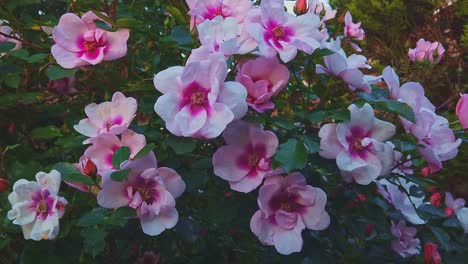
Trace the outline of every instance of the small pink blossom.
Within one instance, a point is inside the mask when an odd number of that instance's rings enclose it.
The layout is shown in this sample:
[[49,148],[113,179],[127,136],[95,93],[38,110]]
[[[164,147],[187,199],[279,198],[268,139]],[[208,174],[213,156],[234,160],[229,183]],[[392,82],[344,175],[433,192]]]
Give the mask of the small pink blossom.
[[370,183],[378,177],[389,174],[394,162],[395,155],[392,145],[383,143],[395,134],[396,130],[395,126],[388,122],[375,118],[373,109],[369,104],[365,104],[362,108],[352,105],[348,108],[351,113],[350,121],[338,124],[327,124],[322,127],[319,132],[320,142],[320,156],[329,159],[336,159],[337,165],[345,179],[354,179],[357,183],[365,185]]
[[239,62],[239,69],[235,80],[246,87],[248,93],[247,100],[247,104],[258,112],[262,112],[274,109],[274,103],[269,101],[274,95],[278,94],[281,90],[285,88],[290,78],[290,74],[287,67],[279,63],[276,58],[272,58],[258,57],[259,58]]
[[103,175],[102,174],[108,170],[115,169],[120,169],[118,168],[114,168],[112,161],[115,151],[123,146],[129,147],[130,151],[130,158],[133,158],[146,144],[146,139],[144,135],[136,133],[130,130],[125,130],[122,134],[120,139],[115,135],[108,133],[100,134],[94,138],[90,139],[89,141],[92,145],[88,147],[84,153],[84,156],[92,160],[96,166],[99,174]]
[[363,29],[361,27],[361,22],[355,23],[353,23],[351,13],[348,11],[345,16],[345,22],[344,35],[349,38],[352,38],[358,40],[363,40],[365,37],[365,33]]
[[457,104],[456,109],[456,113],[459,118],[460,122],[460,123],[464,129],[468,129],[468,94],[461,94],[461,97]]
[[326,194],[322,189],[307,185],[305,177],[301,174],[296,172],[285,177],[278,175],[267,178],[264,185],[260,188],[258,200],[259,209],[253,216],[250,222],[250,226],[252,231],[259,239],[263,243],[267,245],[274,245],[276,250],[281,254],[288,255],[292,253],[301,251],[303,242],[301,234],[305,228],[313,230],[324,230],[330,225],[330,218],[325,209],[327,198]]
[[126,97],[120,92],[116,92],[113,96],[111,102],[105,102],[98,104],[93,103],[86,106],[85,108],[85,112],[88,118],[81,120],[78,125],[74,125],[74,129],[79,133],[91,138],[95,137],[102,133],[110,133],[115,135],[119,135],[126,130],[135,116],[137,109],[137,103],[135,99],[131,97]]
[[184,67],[172,67],[156,74],[154,78],[154,85],[163,95],[158,98],[154,107],[155,111],[166,123],[167,129],[174,135],[179,136],[201,138],[214,138],[220,135],[221,133],[231,121],[242,118],[247,113],[247,104],[246,102],[247,92],[244,86],[237,82],[224,82],[227,76],[227,68],[225,59],[223,55],[219,53],[213,53],[208,55],[208,59],[199,61],[194,61],[189,63]]
[[417,208],[424,203],[424,196],[420,197],[409,196],[405,193],[400,190],[399,187],[405,189],[408,194],[412,186],[418,187],[415,183],[407,181],[403,178],[399,178],[399,181],[395,183],[392,183],[385,179],[382,179],[376,182],[379,192],[382,196],[398,210],[401,212],[405,219],[413,224],[418,225],[425,224],[425,220],[421,219],[417,212],[416,213],[415,207]]
[[405,221],[401,220],[395,225],[392,221],[391,233],[396,239],[391,242],[392,249],[398,253],[401,257],[406,258],[419,254],[421,248],[419,239],[415,237],[417,232],[416,228],[407,226]]
[[436,59],[436,64],[440,63],[442,57],[445,52],[445,50],[441,43],[437,42],[432,43],[421,38],[416,44],[416,48],[412,49],[409,49],[408,54],[410,61],[414,62],[417,61],[421,61],[428,60],[432,63],[434,63],[434,59]]
[[332,9],[332,8],[328,2],[328,0],[309,0],[309,6],[308,11],[309,13],[313,13],[319,16],[321,16],[321,23],[323,24],[327,21],[334,18],[336,16],[337,10]]
[[325,68],[323,65],[316,64],[316,74],[326,74],[338,77],[347,83],[349,88],[354,91],[354,90],[359,89],[364,91],[370,94],[371,90],[370,85],[379,81],[381,77],[376,77],[365,75],[358,68],[366,68],[370,70],[371,66],[367,64],[367,58],[361,55],[352,54],[348,57],[341,47],[341,43],[339,39],[336,39],[322,45],[322,47],[334,51],[335,53],[324,57]]
[[318,29],[320,25],[320,20],[318,16],[312,13],[308,13],[303,15],[297,16],[288,13],[284,11],[284,0],[263,0],[260,5],[259,12],[251,12],[249,16],[255,16],[249,19],[246,26],[249,33],[259,44],[260,55],[271,58],[279,54],[282,62],[288,62],[295,58],[299,49],[309,55],[316,49],[320,47],[320,41],[323,37],[320,33]]
[[228,181],[232,189],[237,191],[246,193],[255,189],[262,183],[263,179],[274,172],[270,165],[270,159],[276,153],[278,146],[278,140],[275,134],[269,131],[265,131],[258,127],[242,121],[238,121],[229,125],[222,135],[228,145],[219,148],[214,154],[213,159],[214,173],[218,176]]
[[21,225],[23,232],[24,238],[27,239],[39,240],[46,239],[46,240],[53,239],[59,234],[59,219],[63,216],[67,200],[57,195],[60,187],[61,177],[60,173],[54,169],[49,173],[40,172],[36,174],[36,181],[28,181],[22,178],[16,182],[13,187],[13,192],[7,197],[13,208],[7,213],[8,219],[13,220],[13,224]]
[[447,208],[451,208],[456,212],[457,212],[462,209],[465,205],[465,200],[462,198],[454,199],[453,195],[451,193],[447,192],[445,194],[445,204]]
[[196,25],[200,24],[206,20],[211,20],[219,16],[223,18],[233,17],[238,23],[242,23],[249,10],[253,7],[252,1],[248,0],[185,0],[190,9],[189,14],[191,17],[191,28]]
[[135,209],[140,220],[142,229],[144,233],[152,236],[158,235],[166,229],[174,228],[178,220],[178,213],[175,207],[175,198],[179,197],[185,190],[185,184],[180,176],[172,169],[163,167],[157,168],[157,161],[153,152],[144,157],[139,159],[125,162],[122,165],[122,170],[132,170],[125,181],[121,182],[116,182],[111,179],[112,170],[108,171],[103,174],[102,189],[97,198],[98,204],[105,208],[118,208],[128,206]]
[[51,52],[58,64],[64,68],[73,68],[90,64],[95,65],[105,61],[115,60],[125,56],[127,52],[127,41],[129,37],[129,29],[119,29],[115,32],[110,32],[96,27],[94,20],[102,20],[91,11],[87,11],[81,18],[72,13],[65,14],[60,18],[59,23],[53,30],[52,37],[56,44],[52,46]]
[[[0,32],[5,34],[8,35],[18,38],[21,37],[17,34],[14,34],[13,36],[13,29],[7,25],[9,22],[5,20],[1,20],[0,18]],[[15,45],[14,50],[17,50],[22,48],[22,42],[18,40],[11,38],[6,37],[2,35],[0,35],[0,43],[8,42],[16,44]]]

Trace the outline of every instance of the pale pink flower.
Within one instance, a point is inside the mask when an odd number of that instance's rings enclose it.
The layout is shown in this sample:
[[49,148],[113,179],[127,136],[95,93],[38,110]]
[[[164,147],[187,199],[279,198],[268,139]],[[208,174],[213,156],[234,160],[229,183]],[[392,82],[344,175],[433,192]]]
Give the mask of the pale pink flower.
[[130,130],[125,130],[122,134],[120,139],[115,135],[108,133],[101,134],[89,140],[92,145],[88,147],[84,153],[84,156],[92,160],[96,166],[99,174],[103,175],[102,174],[108,170],[115,169],[120,169],[118,168],[114,168],[112,161],[115,151],[123,146],[129,147],[130,151],[130,158],[133,158],[146,144],[146,139],[144,135],[136,133]]
[[358,40],[363,40],[365,37],[365,33],[363,29],[361,27],[361,22],[355,23],[353,23],[351,13],[348,11],[345,16],[345,22],[344,35],[349,38],[352,38]]
[[246,102],[247,92],[244,86],[236,82],[224,82],[227,75],[227,67],[225,59],[223,55],[219,53],[213,53],[208,55],[208,60],[194,61],[189,63],[184,67],[172,67],[156,74],[154,78],[154,85],[163,95],[158,98],[154,107],[155,111],[166,123],[167,129],[174,135],[179,136],[201,138],[214,138],[220,135],[221,133],[232,120],[241,118],[247,113],[247,104]]
[[223,135],[227,145],[219,148],[214,154],[213,159],[214,173],[218,176],[228,181],[232,189],[237,191],[246,193],[255,189],[262,183],[263,179],[274,172],[270,165],[270,159],[276,153],[278,146],[278,140],[275,134],[270,131],[264,131],[261,128],[243,121],[236,121],[228,126]]
[[323,37],[319,31],[320,21],[319,17],[311,12],[303,15],[297,16],[290,14],[284,11],[284,0],[262,0],[259,11],[252,12],[248,15],[255,18],[249,18],[246,24],[247,29],[249,33],[259,44],[259,50],[261,55],[267,57],[273,57],[279,54],[282,62],[288,62],[295,58],[299,49],[309,55],[316,49],[320,47],[320,42]]
[[421,38],[416,44],[416,48],[412,49],[409,49],[408,54],[410,61],[414,62],[417,61],[421,61],[428,60],[432,63],[433,63],[435,58],[437,64],[441,62],[442,57],[445,52],[445,50],[441,43],[437,42],[432,43]]
[[245,54],[251,51],[257,47],[256,41],[250,37],[244,29],[244,25],[237,22],[235,18],[231,17],[225,18],[218,16],[210,20],[206,20],[197,26],[199,39],[202,45],[202,49],[207,49],[210,53],[219,52],[227,56],[238,54]]
[[425,224],[424,220],[420,218],[414,207],[418,208],[418,207],[424,203],[425,196],[419,197],[409,196],[398,188],[400,187],[405,189],[408,194],[412,186],[419,187],[415,183],[407,181],[403,178],[400,177],[398,182],[392,183],[385,179],[382,179],[376,182],[379,192],[382,196],[398,210],[401,212],[405,219],[413,224],[418,225]]
[[191,17],[191,29],[194,25],[198,25],[206,20],[211,20],[218,16],[225,18],[231,17],[235,19],[238,23],[242,23],[248,12],[252,8],[253,4],[251,0],[185,0],[190,9],[189,14]]
[[320,142],[320,156],[329,159],[336,159],[337,165],[345,179],[354,179],[357,183],[365,185],[370,183],[378,177],[388,175],[394,163],[394,154],[393,145],[383,143],[395,134],[396,130],[395,126],[388,122],[375,118],[373,109],[369,104],[365,104],[361,109],[352,104],[348,109],[351,111],[350,120],[344,123],[334,124],[327,124],[322,127],[319,132]]
[[321,17],[322,24],[323,24],[327,21],[334,18],[336,16],[337,10],[334,10],[330,5],[328,0],[309,0],[309,5],[308,12],[313,13]]
[[[20,36],[17,34],[13,34],[13,29],[7,25],[9,22],[5,20],[0,19],[0,32],[4,33],[4,34],[19,38]],[[0,35],[0,43],[8,42],[16,44],[15,45],[15,48],[14,46],[13,50],[17,50],[22,48],[22,42],[18,40],[11,38],[6,37],[2,35]]]
[[468,94],[460,94],[461,97],[457,104],[456,109],[456,113],[459,118],[460,122],[460,123],[464,129],[468,129]]
[[18,180],[13,187],[13,192],[7,197],[13,208],[7,213],[8,219],[13,220],[13,224],[21,225],[23,233],[25,239],[40,240],[44,239],[48,240],[53,239],[59,234],[59,220],[63,215],[67,201],[65,198],[58,196],[61,180],[61,176],[58,171],[53,170],[49,173],[40,172],[36,174],[36,181],[30,181],[23,179]]
[[88,118],[81,120],[78,125],[74,125],[74,129],[79,133],[91,138],[103,133],[110,133],[115,135],[119,135],[127,129],[135,116],[137,109],[137,101],[131,97],[126,97],[120,92],[116,92],[113,96],[111,102],[103,102],[99,104],[92,103],[85,107],[85,112]]
[[391,233],[396,239],[391,242],[392,249],[398,253],[401,257],[406,258],[419,254],[421,248],[419,239],[415,237],[417,232],[417,228],[407,226],[405,221],[401,220],[395,225],[392,221]]
[[52,46],[51,52],[58,64],[64,68],[73,68],[90,64],[95,65],[103,61],[109,61],[118,59],[125,56],[127,52],[127,41],[129,37],[129,29],[119,29],[115,32],[110,32],[96,27],[94,20],[102,20],[90,10],[83,15],[81,19],[76,15],[72,13],[65,14],[60,18],[59,23],[53,30],[52,37],[56,44]]
[[450,208],[454,210],[454,212],[457,212],[462,209],[465,205],[465,200],[462,198],[454,199],[453,195],[451,193],[447,192],[445,194],[445,204],[447,208]]
[[371,92],[370,84],[376,83],[381,78],[364,75],[358,68],[366,68],[370,70],[371,66],[367,64],[367,58],[361,55],[352,54],[348,57],[341,47],[341,43],[339,39],[336,39],[322,45],[322,47],[334,51],[335,53],[324,57],[324,61],[325,67],[317,63],[316,68],[316,74],[326,74],[338,77],[347,83],[349,88],[354,91],[354,90],[359,89],[369,93]]
[[275,104],[269,101],[274,95],[278,94],[281,90],[285,88],[290,78],[290,74],[287,67],[279,63],[276,58],[271,58],[259,57],[255,59],[246,60],[239,62],[239,69],[235,80],[246,87],[248,93],[247,100],[247,104],[258,112],[262,112],[274,109]]
[[185,190],[185,184],[180,176],[173,169],[162,167],[157,169],[157,161],[153,151],[143,158],[122,163],[122,170],[132,170],[125,181],[121,182],[116,182],[111,179],[112,170],[105,172],[102,178],[102,189],[97,198],[98,204],[105,208],[118,208],[128,206],[135,209],[140,220],[142,229],[144,233],[152,236],[158,235],[166,229],[174,228],[178,220],[178,213],[175,207],[175,198],[179,197]]
[[313,230],[324,230],[330,225],[330,218],[325,209],[327,198],[326,194],[322,189],[307,185],[305,177],[301,174],[296,172],[284,177],[278,175],[266,178],[264,185],[260,188],[258,200],[259,209],[253,216],[250,222],[250,226],[252,231],[259,239],[263,243],[267,245],[274,245],[276,250],[281,254],[287,255],[292,253],[301,251],[303,242],[301,234],[305,228]]

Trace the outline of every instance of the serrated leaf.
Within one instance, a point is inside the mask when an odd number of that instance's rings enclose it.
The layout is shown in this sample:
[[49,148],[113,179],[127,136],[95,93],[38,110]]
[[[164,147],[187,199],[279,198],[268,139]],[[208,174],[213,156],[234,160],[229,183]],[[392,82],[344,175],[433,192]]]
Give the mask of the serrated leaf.
[[122,162],[129,160],[130,156],[130,151],[129,147],[125,146],[123,146],[121,147],[115,151],[112,157],[112,164],[116,169],[120,169],[120,166]]
[[150,143],[143,148],[134,156],[132,160],[140,159],[141,158],[145,156],[155,148],[155,144],[154,143]]
[[60,172],[62,180],[63,181],[75,182],[82,183],[89,185],[93,185],[94,183],[90,177],[82,174],[71,164],[69,163],[62,162],[57,164],[52,168]]
[[4,43],[0,43],[0,53],[2,53],[7,52],[13,49],[14,47],[15,49],[16,44],[11,42],[2,42]]
[[106,217],[105,214],[107,211],[107,209],[98,207],[100,208],[95,208],[78,219],[77,225],[80,226],[84,227],[88,227],[98,225],[104,223]]
[[42,139],[51,139],[63,136],[63,135],[60,130],[60,129],[54,126],[45,126],[47,127],[42,127],[33,129],[31,132],[31,134],[33,138]]
[[49,66],[47,70],[46,69],[46,74],[50,81],[51,80],[55,80],[67,77],[73,77],[78,70],[77,68],[75,69],[65,69],[58,66]]
[[117,182],[121,182],[127,179],[127,178],[131,171],[129,170],[123,170],[119,171],[116,171],[112,173],[110,177],[111,177],[112,180]]
[[99,254],[104,251],[105,247],[105,239],[107,235],[107,233],[103,230],[91,227],[90,228],[86,228],[81,231],[81,235],[84,239],[84,243],[83,247],[85,252],[89,254],[93,257],[95,257]]
[[301,169],[305,167],[307,161],[308,155],[308,151],[305,145],[301,140],[294,139],[290,139],[285,143],[281,144],[277,153],[275,156],[275,160],[280,163],[283,168],[287,171],[290,172],[296,169]]

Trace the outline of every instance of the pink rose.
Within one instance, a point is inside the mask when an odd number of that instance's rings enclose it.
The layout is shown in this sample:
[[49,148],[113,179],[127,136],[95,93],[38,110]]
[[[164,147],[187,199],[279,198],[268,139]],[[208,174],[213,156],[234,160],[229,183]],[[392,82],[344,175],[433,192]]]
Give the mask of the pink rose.
[[410,61],[414,62],[417,61],[423,61],[427,59],[432,63],[434,62],[434,58],[436,58],[436,64],[440,63],[440,62],[445,51],[445,50],[441,43],[437,42],[432,43],[421,38],[416,44],[416,48],[412,49],[409,49],[408,54]]
[[196,0],[185,0],[190,9],[189,14],[192,17],[191,22],[191,29],[194,26],[199,24],[206,20],[211,20],[220,15],[222,18],[226,18],[230,17],[235,18],[238,23],[242,23],[246,15],[253,5],[252,1],[248,0],[202,0],[204,1]]
[[468,94],[461,94],[461,97],[457,104],[456,109],[456,113],[458,116],[461,124],[464,129],[468,129]]
[[345,16],[345,26],[344,33],[346,37],[353,38],[357,40],[363,40],[365,36],[365,32],[364,31],[361,27],[361,22],[355,23],[353,23],[351,13],[348,11]]
[[227,146],[220,147],[215,153],[213,157],[214,173],[218,176],[228,181],[232,189],[241,192],[249,192],[255,189],[262,183],[263,179],[273,172],[273,170],[270,165],[270,159],[276,153],[278,146],[278,140],[275,134],[269,131],[265,131],[258,127],[242,121],[238,121],[229,125],[223,134]]
[[96,27],[94,20],[102,20],[91,11],[87,11],[80,19],[77,15],[70,13],[65,14],[60,18],[59,23],[53,30],[52,37],[56,43],[52,47],[51,52],[58,64],[64,68],[73,68],[90,64],[95,65],[103,61],[109,61],[121,58],[127,54],[127,41],[129,37],[129,29],[120,29],[115,32],[110,32]]
[[276,250],[281,254],[287,255],[301,250],[303,242],[301,234],[305,228],[313,230],[324,230],[330,225],[330,218],[325,209],[327,198],[326,194],[322,189],[307,185],[306,180],[302,174],[296,172],[284,177],[278,175],[267,178],[264,185],[260,188],[258,200],[259,209],[253,216],[250,222],[250,226],[252,231],[259,239],[263,243],[267,245],[274,245]]
[[258,112],[262,112],[274,109],[274,103],[269,101],[272,97],[280,92],[287,84],[290,78],[290,74],[287,67],[279,63],[276,58],[272,58],[258,57],[260,58],[243,61],[239,64],[239,70],[235,80],[244,85],[247,89],[248,94],[247,99],[247,104]]

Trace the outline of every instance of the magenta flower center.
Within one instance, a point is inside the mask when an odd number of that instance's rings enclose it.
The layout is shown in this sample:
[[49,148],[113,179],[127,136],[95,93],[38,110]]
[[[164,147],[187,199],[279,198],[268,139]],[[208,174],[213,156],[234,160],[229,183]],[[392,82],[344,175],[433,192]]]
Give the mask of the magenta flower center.
[[190,97],[190,103],[196,105],[200,105],[204,104],[207,98],[206,99],[206,94],[205,94],[201,92],[194,92]]
[[280,39],[284,37],[286,33],[284,28],[282,26],[278,26],[276,27],[272,30],[273,34],[274,35],[276,39]]
[[39,214],[43,214],[48,212],[48,207],[45,201],[44,200],[40,200],[36,206],[36,210]]
[[204,18],[210,20],[218,16],[223,16],[221,17],[225,18],[229,17],[231,15],[231,11],[230,8],[222,4],[220,4],[216,6],[211,6],[207,7],[206,13],[204,14],[203,15]]
[[44,189],[44,190],[36,192],[32,197],[32,204],[30,205],[30,209],[36,212],[36,216],[40,219],[44,220],[46,219],[48,215],[53,214],[53,211],[52,211],[55,199],[54,198],[47,189]]
[[290,213],[298,212],[299,213],[302,209],[304,207],[295,201],[298,199],[298,196],[285,190],[283,190],[278,193],[274,195],[270,201],[269,205],[272,210],[272,211],[277,212],[275,211],[283,210]]
[[87,52],[92,51],[98,47],[98,43],[95,41],[85,41],[83,44],[84,47]]
[[252,154],[249,154],[247,160],[248,166],[253,167],[257,166],[260,160],[260,156],[254,153],[250,153]]

